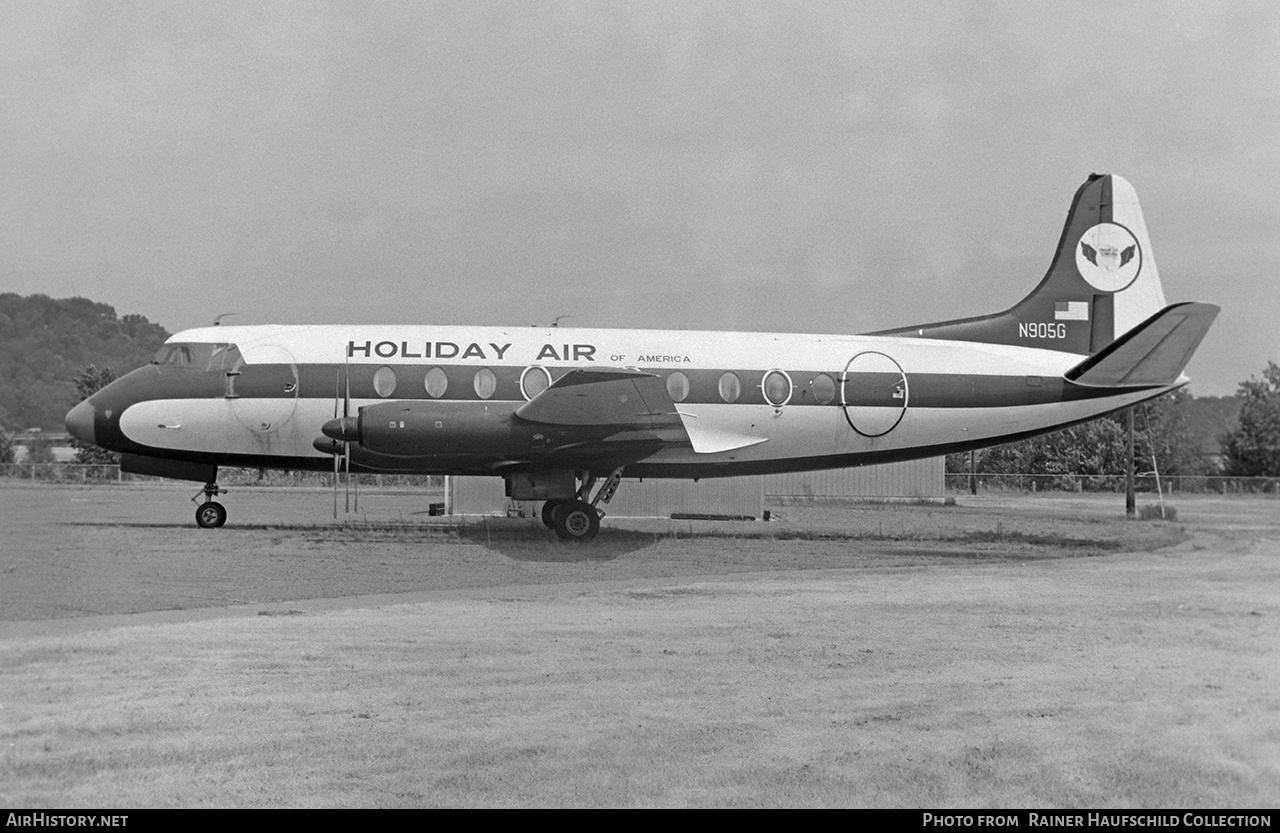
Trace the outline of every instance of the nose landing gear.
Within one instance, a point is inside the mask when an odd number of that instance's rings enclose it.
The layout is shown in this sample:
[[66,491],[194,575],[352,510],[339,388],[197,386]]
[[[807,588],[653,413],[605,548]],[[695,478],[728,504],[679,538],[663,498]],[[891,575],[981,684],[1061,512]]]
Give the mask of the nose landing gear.
[[[227,511],[223,505],[213,500],[218,495],[227,493],[227,491],[220,489],[214,481],[205,484],[204,488],[192,498],[192,502],[198,503],[196,514],[197,525],[202,528],[219,528],[225,524],[227,517]],[[204,496],[204,502],[199,504],[199,499]]]

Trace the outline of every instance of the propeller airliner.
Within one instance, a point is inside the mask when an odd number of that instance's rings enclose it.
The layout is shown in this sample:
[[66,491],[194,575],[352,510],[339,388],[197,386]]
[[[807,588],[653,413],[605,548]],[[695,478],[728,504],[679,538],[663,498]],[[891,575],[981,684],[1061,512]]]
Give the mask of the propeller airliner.
[[340,461],[352,472],[501,476],[512,499],[542,501],[542,519],[564,541],[591,541],[622,476],[694,479],[824,469],[900,461],[995,445],[1066,427],[1155,397],[1188,383],[1182,371],[1220,310],[1206,303],[1166,303],[1139,203],[1131,185],[1119,176],[1094,174],[1077,190],[1049,270],[1028,296],[1004,312],[856,335],[612,329],[390,325],[215,326],[179,332],[164,344],[151,364],[123,376],[73,408],[66,417],[67,430],[81,441],[122,453],[122,470],[205,483],[196,518],[199,527],[221,527],[227,516],[216,480],[219,466],[336,471]]

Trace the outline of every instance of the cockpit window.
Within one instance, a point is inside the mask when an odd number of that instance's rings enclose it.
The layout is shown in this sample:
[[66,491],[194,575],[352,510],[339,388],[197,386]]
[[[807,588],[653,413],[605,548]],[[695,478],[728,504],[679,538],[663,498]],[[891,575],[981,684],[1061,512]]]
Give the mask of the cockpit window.
[[167,344],[162,346],[153,358],[152,363],[160,365],[190,365],[191,355],[189,345]]
[[226,343],[169,343],[162,346],[153,358],[152,363],[159,366],[203,370],[231,369],[239,358],[239,351],[235,345]]

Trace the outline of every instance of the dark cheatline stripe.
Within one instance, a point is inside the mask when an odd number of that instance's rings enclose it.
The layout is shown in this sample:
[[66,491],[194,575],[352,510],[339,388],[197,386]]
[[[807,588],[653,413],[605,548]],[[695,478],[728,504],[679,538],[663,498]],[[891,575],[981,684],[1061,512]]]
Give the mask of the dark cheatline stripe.
[[[1010,407],[1090,399],[1111,395],[1109,389],[1078,387],[1058,377],[920,373],[906,375],[908,389],[896,397],[899,380],[895,373],[853,374],[846,386],[848,404],[859,407],[914,408],[965,408]],[[489,367],[497,380],[493,395],[486,400],[475,391],[474,376],[484,366],[414,364],[300,365],[298,371],[297,396],[330,401],[347,393],[346,373],[350,373],[350,397],[363,400],[431,400],[424,381],[428,371],[437,366],[446,374],[447,386],[441,402],[524,402],[519,383],[524,367]],[[175,370],[163,373],[142,374],[129,388],[131,401],[160,398],[218,398],[226,393],[226,377],[222,371]],[[841,371],[791,370],[793,392],[786,407],[840,407]],[[258,365],[235,380],[234,392],[242,399],[291,396],[292,372],[288,365]],[[689,393],[682,404],[724,404],[718,388],[723,369],[682,369],[689,381]],[[760,386],[767,370],[736,369],[742,388],[735,404],[767,405]],[[395,372],[396,385],[388,397],[380,397],[374,388],[374,376],[384,366]],[[823,374],[835,382],[836,398],[830,403],[819,402],[814,383]],[[675,369],[640,368],[665,380]],[[554,380],[575,367],[548,367]]]

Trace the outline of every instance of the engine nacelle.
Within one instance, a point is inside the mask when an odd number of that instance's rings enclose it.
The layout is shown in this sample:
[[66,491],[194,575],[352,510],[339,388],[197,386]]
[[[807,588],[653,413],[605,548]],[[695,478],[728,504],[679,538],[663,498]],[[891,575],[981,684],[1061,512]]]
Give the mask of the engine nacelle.
[[[541,428],[514,417],[515,403],[461,403],[426,401],[397,401],[362,407],[353,427],[350,420],[336,420],[326,425],[327,435],[356,442],[369,451],[386,455],[407,457],[458,454],[528,454]],[[327,429],[338,422],[333,434]]]

